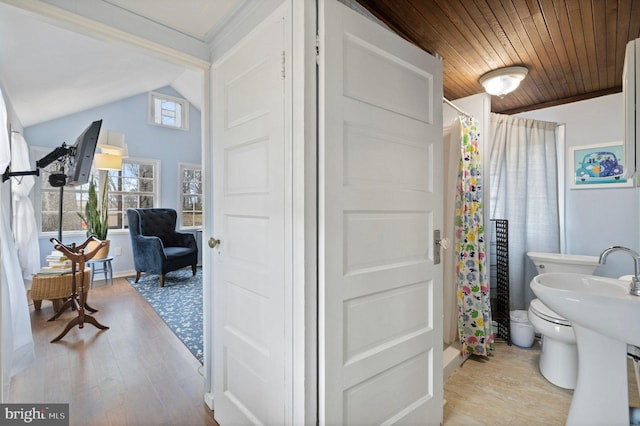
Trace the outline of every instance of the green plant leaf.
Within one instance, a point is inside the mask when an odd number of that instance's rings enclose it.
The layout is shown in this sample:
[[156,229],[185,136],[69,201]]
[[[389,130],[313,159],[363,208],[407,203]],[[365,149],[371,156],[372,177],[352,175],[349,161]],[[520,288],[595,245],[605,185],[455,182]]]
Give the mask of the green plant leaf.
[[85,208],[85,214],[84,216],[77,212],[78,216],[87,224],[87,236],[93,235],[100,240],[104,240],[107,238],[108,226],[108,216],[107,193],[108,189],[107,185],[108,179],[108,175],[104,181],[103,189],[101,192],[100,204],[98,201],[95,180],[91,179],[88,190],[88,199]]

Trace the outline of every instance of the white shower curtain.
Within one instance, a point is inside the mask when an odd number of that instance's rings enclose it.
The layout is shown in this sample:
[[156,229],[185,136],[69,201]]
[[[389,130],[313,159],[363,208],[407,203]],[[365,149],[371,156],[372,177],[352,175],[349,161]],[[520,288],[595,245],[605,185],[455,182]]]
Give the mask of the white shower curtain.
[[[1,255],[0,268],[2,331],[2,339],[1,346],[3,399],[7,395],[10,378],[31,363],[35,358],[34,348],[26,292],[16,248],[11,231],[10,218],[10,210],[7,202],[2,202],[0,206],[0,251]],[[2,94],[0,90],[0,170],[4,172],[10,162],[10,144],[7,132],[7,113]],[[6,200],[4,192],[9,190],[9,185],[7,180],[0,189],[0,196]]]
[[535,267],[526,257],[527,251],[559,252],[560,246],[556,129],[557,123],[546,122],[491,113],[490,178],[490,200],[491,218],[509,220],[509,234],[510,310],[528,309],[531,300],[535,297],[529,286],[530,281],[536,274]]

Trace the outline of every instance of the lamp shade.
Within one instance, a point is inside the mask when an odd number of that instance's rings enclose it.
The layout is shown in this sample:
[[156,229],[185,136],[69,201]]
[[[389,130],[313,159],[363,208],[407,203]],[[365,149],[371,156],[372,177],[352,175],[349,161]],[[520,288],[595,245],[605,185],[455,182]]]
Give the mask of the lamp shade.
[[518,66],[513,66],[494,70],[487,73],[480,77],[479,81],[483,86],[486,92],[492,95],[502,97],[516,89],[528,73],[528,69],[526,67]]
[[96,169],[101,170],[122,170],[122,158],[120,155],[116,155],[104,153],[95,153],[94,156],[94,165]]

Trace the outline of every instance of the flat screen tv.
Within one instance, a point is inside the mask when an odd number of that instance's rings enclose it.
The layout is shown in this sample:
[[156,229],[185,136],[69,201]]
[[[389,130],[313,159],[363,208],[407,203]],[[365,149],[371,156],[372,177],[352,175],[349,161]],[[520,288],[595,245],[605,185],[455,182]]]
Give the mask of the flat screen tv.
[[74,186],[86,184],[89,179],[94,155],[102,122],[102,120],[97,120],[90,124],[78,137],[75,143],[71,148],[72,158],[71,164],[67,176],[67,185]]

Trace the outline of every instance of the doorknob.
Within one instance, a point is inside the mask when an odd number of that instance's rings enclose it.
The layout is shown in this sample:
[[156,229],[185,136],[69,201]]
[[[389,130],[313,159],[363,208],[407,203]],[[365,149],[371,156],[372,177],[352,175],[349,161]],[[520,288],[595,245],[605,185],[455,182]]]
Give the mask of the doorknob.
[[450,247],[450,240],[447,238],[442,238],[441,240],[437,240],[436,243],[446,250],[447,249]]
[[212,237],[208,239],[208,244],[210,248],[214,248],[222,242],[218,239],[214,239],[216,238]]

